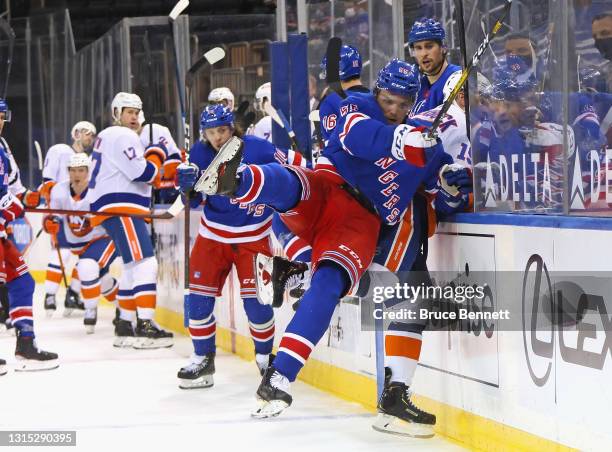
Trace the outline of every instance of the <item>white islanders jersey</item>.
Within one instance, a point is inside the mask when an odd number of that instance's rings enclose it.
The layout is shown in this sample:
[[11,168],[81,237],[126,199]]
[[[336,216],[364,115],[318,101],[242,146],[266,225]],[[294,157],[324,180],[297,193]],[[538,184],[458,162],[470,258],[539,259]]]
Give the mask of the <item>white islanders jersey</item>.
[[271,116],[265,116],[256,123],[251,130],[249,134],[266,140],[272,143],[272,120]]
[[70,158],[75,152],[73,148],[66,144],[57,144],[50,147],[46,153],[42,175],[45,182],[52,181],[57,183],[69,180],[68,165]]
[[[68,243],[72,252],[79,255],[91,242],[106,236],[105,230],[102,226],[86,227],[84,224],[85,217],[76,215],[64,215],[62,226]],[[88,188],[79,196],[71,190],[69,181],[65,181],[57,184],[52,188],[50,196],[50,209],[73,210],[79,210],[90,211],[90,204],[87,198]]]
[[144,158],[144,147],[138,135],[132,130],[126,127],[118,126],[112,126],[103,130],[98,136],[94,145],[92,156],[93,167],[90,180],[88,198],[91,203],[91,211],[145,213],[150,213],[151,185],[159,170]]
[[177,155],[180,160],[180,151],[168,128],[159,124],[153,124],[153,140],[151,144],[150,139],[149,131],[150,127],[150,124],[146,124],[143,128],[140,134],[140,140],[144,148],[148,147],[150,144],[157,145],[163,145],[167,151],[167,157],[170,159]]

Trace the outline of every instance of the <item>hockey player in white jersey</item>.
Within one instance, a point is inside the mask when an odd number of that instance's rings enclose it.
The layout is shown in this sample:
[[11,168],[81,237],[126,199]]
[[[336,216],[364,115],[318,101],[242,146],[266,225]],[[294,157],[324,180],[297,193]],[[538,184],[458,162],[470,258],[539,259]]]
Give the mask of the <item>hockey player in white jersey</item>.
[[[68,215],[57,216],[49,215],[43,221],[46,232],[57,235],[61,227],[64,233],[71,252],[79,258],[77,266],[78,274],[81,284],[82,297],[85,308],[84,324],[88,334],[93,333],[97,319],[97,307],[100,295],[104,295],[107,300],[114,302],[118,291],[118,282],[109,275],[109,266],[117,256],[115,246],[102,226],[91,227],[90,219],[82,216]],[[69,173],[69,180],[57,183],[51,190],[49,205],[51,209],[90,211],[90,204],[87,198],[91,161],[87,155],[81,152],[72,154],[66,165]]]
[[254,106],[256,110],[261,111],[264,115],[254,126],[247,131],[247,134],[255,136],[266,140],[272,143],[272,118],[265,111],[263,107],[265,102],[271,102],[271,83],[268,82],[261,85],[257,90],[255,96],[255,102]]
[[[55,184],[69,181],[68,163],[72,155],[84,153],[91,148],[97,133],[96,127],[88,121],[79,121],[73,127],[71,131],[72,144],[58,143],[49,148],[45,157],[43,172],[43,183],[39,190],[42,197],[49,203],[49,194]],[[52,244],[52,248],[58,247],[59,251],[53,248],[47,267],[45,281],[45,294],[44,305],[47,316],[51,316],[56,309],[56,295],[62,280],[62,274],[67,269],[61,266],[68,267],[74,259],[62,227],[60,227],[55,240]],[[74,309],[85,309],[80,299],[79,294],[81,288],[76,265],[75,264],[72,274],[70,285],[67,289],[64,305],[64,316],[69,316]]]
[[[91,204],[91,210],[101,212],[113,212],[146,214],[150,212],[151,187],[168,155],[164,145],[143,146],[140,138],[136,132],[140,126],[139,115],[142,109],[142,101],[138,95],[121,92],[114,97],[111,107],[114,125],[105,129],[98,135],[92,154],[93,167],[88,194]],[[153,320],[156,304],[157,261],[155,257],[151,238],[146,223],[142,218],[130,217],[93,217],[92,225],[101,224],[113,241],[123,260],[124,265],[119,287],[120,318],[115,325],[115,347],[156,348],[173,346],[173,335],[159,328]],[[134,331],[133,324],[136,320],[136,327]]]

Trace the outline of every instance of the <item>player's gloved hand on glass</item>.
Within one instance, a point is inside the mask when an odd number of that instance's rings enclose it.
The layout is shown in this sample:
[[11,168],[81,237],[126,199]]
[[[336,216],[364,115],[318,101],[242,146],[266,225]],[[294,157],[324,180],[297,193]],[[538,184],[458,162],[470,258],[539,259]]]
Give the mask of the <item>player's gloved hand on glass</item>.
[[61,221],[59,217],[54,215],[49,215],[43,218],[43,228],[46,233],[53,235],[57,235],[59,232],[61,224]]
[[199,176],[199,168],[195,164],[184,162],[179,165],[176,169],[176,180],[175,182],[178,187],[183,193],[187,192],[191,190],[195,184]]
[[462,166],[456,163],[444,165],[440,171],[440,184],[443,190],[447,191],[450,195],[457,195],[457,193],[466,194],[473,192],[473,181],[471,169]]

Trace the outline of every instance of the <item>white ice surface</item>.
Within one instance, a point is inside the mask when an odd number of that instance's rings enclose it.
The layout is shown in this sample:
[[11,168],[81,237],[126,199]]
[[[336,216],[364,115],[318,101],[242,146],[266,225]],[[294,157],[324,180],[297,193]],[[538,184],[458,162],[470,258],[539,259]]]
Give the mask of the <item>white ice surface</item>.
[[[255,364],[221,351],[217,354],[214,388],[183,391],[177,387],[176,374],[191,352],[191,343],[187,337],[177,336],[174,348],[159,350],[116,349],[112,346],[113,328],[111,323],[113,310],[101,307],[95,334],[86,336],[81,317],[61,318],[61,306],[52,319],[44,318],[41,287],[37,287],[35,326],[40,347],[60,354],[60,366],[57,370],[27,373],[13,371],[14,336],[0,332],[0,356],[8,361],[10,373],[0,378],[0,430],[77,430],[77,448],[39,447],[31,448],[36,451],[53,450],[122,452],[131,451],[221,451],[225,450],[262,451],[312,450],[321,451],[446,451],[463,450],[439,437],[420,440],[379,433],[370,428],[375,415],[359,405],[341,400],[301,382],[292,384],[293,405],[277,418],[269,420],[254,420],[248,415],[254,407],[254,393],[260,380]],[[25,446],[17,450],[31,450]]]

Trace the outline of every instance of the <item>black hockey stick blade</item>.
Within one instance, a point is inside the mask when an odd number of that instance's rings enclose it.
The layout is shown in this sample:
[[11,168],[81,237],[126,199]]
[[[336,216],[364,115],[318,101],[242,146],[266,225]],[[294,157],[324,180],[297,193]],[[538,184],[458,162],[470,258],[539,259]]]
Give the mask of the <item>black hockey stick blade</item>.
[[466,68],[463,69],[461,76],[449,96],[444,102],[428,133],[429,137],[433,138],[444,116],[454,101],[457,95],[462,88],[473,69],[478,64],[490,41],[496,35],[503,25],[503,21],[507,15],[512,4],[512,0],[507,0],[501,15],[494,24],[491,31],[486,35],[469,62]]
[[343,99],[347,97],[342,88],[340,81],[339,71],[340,59],[340,55],[342,44],[342,40],[337,37],[331,37],[328,43],[326,54],[326,82],[330,88],[338,94]]

